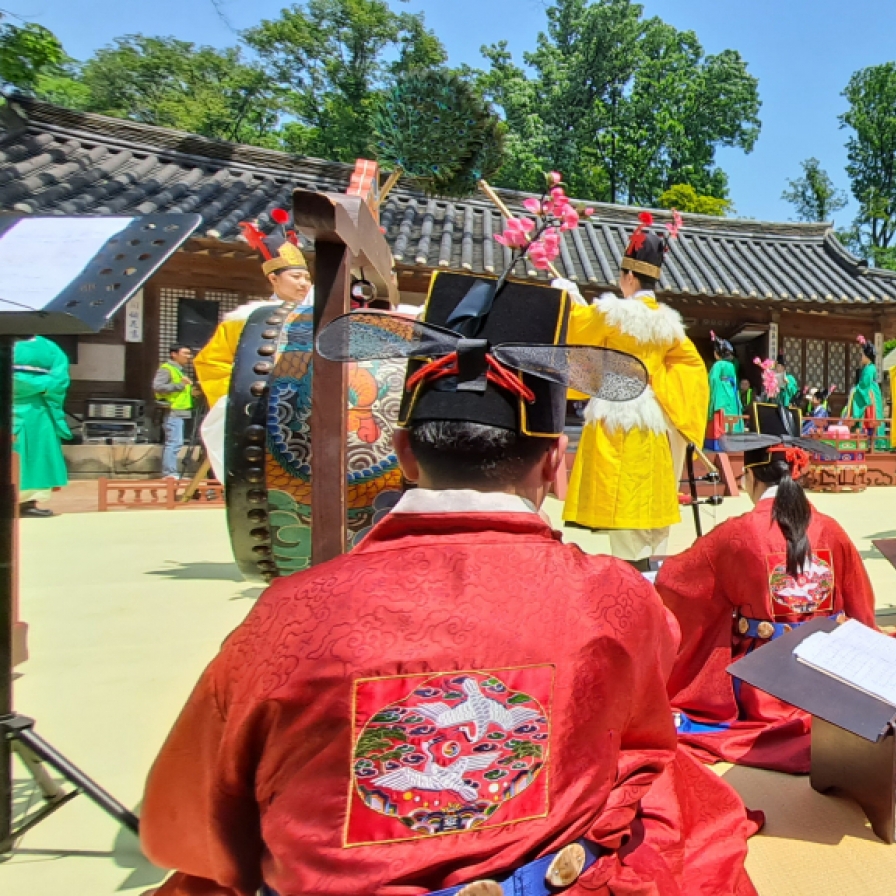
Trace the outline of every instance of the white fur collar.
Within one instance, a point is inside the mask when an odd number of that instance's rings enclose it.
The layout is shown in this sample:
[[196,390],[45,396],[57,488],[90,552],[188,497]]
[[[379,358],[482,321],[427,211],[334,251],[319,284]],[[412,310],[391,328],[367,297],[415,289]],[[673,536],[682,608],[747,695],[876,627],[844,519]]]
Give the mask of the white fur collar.
[[229,312],[223,317],[223,321],[227,322],[232,321],[245,321],[255,310],[264,307],[278,306],[283,303],[276,299],[265,301],[255,301],[246,303]]
[[686,338],[684,327],[680,314],[668,306],[658,303],[655,309],[641,299],[655,300],[652,292],[642,292],[631,298],[624,299],[608,293],[595,300],[594,305],[610,325],[641,343],[668,346],[681,342]]

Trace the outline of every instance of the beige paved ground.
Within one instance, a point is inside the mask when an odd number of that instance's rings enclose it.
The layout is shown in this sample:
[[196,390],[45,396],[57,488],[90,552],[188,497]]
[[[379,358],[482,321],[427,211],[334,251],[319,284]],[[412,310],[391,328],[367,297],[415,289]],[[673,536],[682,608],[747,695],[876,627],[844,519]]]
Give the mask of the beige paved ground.
[[[241,581],[230,557],[222,511],[206,510],[189,513],[65,514],[50,520],[22,521],[22,594],[24,617],[31,627],[30,656],[16,685],[17,710],[37,717],[42,734],[125,803],[137,808],[146,770],[195,679],[224,636],[245,614],[260,590]],[[855,866],[863,883],[891,880],[896,873],[896,851],[870,839],[851,804],[816,797],[805,780],[734,769],[725,774],[753,804],[775,809],[768,836],[754,841],[749,865],[763,896],[844,893],[842,869]],[[107,896],[121,892],[138,894],[164,877],[141,857],[136,842],[82,796],[24,837],[12,859],[0,866],[0,892],[6,896]],[[872,550],[869,538],[896,536],[896,490],[878,489],[856,496],[816,496],[817,506],[841,520],[866,556],[881,608],[896,607],[896,571]],[[570,536],[591,550],[606,550],[606,537],[577,532]],[[672,550],[681,549],[694,535],[688,521],[674,532]],[[748,506],[744,499],[726,502],[724,515],[740,512]],[[855,846],[846,865],[837,844]],[[21,774],[21,800],[32,798]]]

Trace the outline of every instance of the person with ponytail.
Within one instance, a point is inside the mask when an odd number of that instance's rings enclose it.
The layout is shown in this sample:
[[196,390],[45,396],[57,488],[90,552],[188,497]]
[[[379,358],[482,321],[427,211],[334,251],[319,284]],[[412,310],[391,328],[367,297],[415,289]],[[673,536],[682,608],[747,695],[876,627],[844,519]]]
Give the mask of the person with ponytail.
[[835,448],[801,437],[801,415],[797,409],[758,403],[754,407],[755,432],[726,436],[723,447],[730,452],[744,451],[744,490],[755,505],[753,511],[726,521],[681,554],[667,559],[657,575],[656,588],[666,606],[675,615],[681,630],[681,644],[668,686],[681,744],[707,763],[723,761],[792,773],[809,772],[810,715],[729,676],[725,669],[733,662],[817,616],[844,616],[874,627],[874,593],[860,555],[841,525],[812,506],[799,481],[812,461],[810,452],[830,457]]

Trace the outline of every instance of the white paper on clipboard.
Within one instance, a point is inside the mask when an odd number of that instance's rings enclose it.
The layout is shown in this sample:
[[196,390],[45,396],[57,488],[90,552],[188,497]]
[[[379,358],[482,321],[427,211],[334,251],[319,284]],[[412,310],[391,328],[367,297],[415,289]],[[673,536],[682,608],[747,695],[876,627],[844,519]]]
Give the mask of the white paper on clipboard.
[[66,288],[84,269],[110,239],[125,229],[134,219],[130,217],[100,218],[59,218],[21,219],[0,238],[0,312],[31,310],[42,310]]

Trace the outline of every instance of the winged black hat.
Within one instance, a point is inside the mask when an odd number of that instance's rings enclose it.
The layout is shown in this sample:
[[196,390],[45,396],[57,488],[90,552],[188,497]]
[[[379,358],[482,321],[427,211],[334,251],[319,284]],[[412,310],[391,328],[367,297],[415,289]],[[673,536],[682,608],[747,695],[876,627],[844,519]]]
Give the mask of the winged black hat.
[[765,403],[753,403],[755,432],[724,435],[722,439],[723,450],[727,452],[744,452],[744,468],[767,464],[784,456],[790,462],[786,449],[799,449],[827,460],[836,460],[840,455],[836,447],[815,439],[801,436],[802,424],[802,415],[798,409]]
[[453,328],[454,313],[478,282],[491,282],[465,275],[436,273],[422,320],[381,312],[357,311],[334,320],[317,335],[317,350],[325,359],[342,362],[407,357],[409,363],[399,423],[403,426],[434,420],[466,421],[518,431],[531,436],[556,437],[564,431],[567,389],[613,401],[636,399],[647,387],[648,373],[642,362],[633,356],[613,350],[564,344],[570,300],[564,291],[533,284],[506,283],[494,297],[490,310],[481,319],[474,339]]

